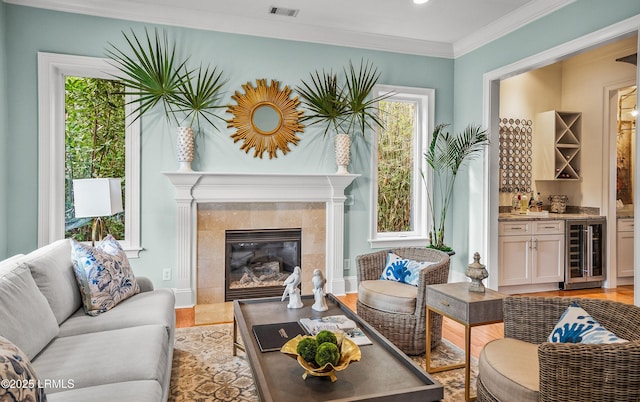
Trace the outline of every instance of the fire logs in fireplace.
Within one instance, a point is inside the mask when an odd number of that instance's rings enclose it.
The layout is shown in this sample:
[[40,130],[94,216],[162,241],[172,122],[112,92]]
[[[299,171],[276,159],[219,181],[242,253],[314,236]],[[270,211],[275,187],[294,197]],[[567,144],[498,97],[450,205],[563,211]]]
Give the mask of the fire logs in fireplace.
[[293,271],[295,267],[301,264],[301,229],[296,229],[226,230],[225,267],[226,278],[225,301],[231,301],[237,299],[275,296],[282,294],[284,281]]

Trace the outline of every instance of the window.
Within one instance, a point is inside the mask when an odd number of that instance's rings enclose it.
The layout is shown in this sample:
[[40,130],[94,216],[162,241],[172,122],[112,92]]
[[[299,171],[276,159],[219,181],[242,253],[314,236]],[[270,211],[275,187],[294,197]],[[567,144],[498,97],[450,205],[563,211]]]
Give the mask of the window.
[[[72,121],[92,118],[92,122],[75,131],[87,131],[90,124],[105,124],[98,115],[86,114],[76,119],[68,119],[67,93],[71,94],[73,86],[84,86],[77,93],[87,95],[88,90],[115,92],[120,84],[112,78],[118,72],[106,59],[45,53],[38,53],[39,138],[39,159],[38,244],[42,246],[66,236],[66,228],[72,227],[73,218],[67,211],[72,199],[67,181],[71,178],[69,170],[77,170],[71,174],[75,178],[98,177],[121,177],[123,182],[124,216],[112,218],[112,225],[108,228],[113,231],[130,258],[138,257],[140,249],[140,127],[138,122],[131,124],[130,117],[131,106],[125,104],[129,100],[116,96],[108,101],[116,104],[115,120],[125,120],[115,123],[125,128],[124,139],[121,134],[114,137],[119,143],[111,142],[109,151],[105,150],[104,138],[98,139],[99,145],[94,147],[72,145],[79,137],[67,137],[67,124]],[[125,153],[113,159],[120,162],[109,167],[100,158],[72,155],[69,146],[95,152]],[[85,97],[82,102],[92,102],[98,98]],[[119,220],[121,227],[117,228]]]
[[380,117],[384,124],[384,129],[378,129],[374,137],[371,168],[372,185],[371,190],[371,247],[381,247],[427,245],[428,212],[425,186],[432,182],[423,157],[429,142],[429,136],[433,129],[434,101],[434,90],[430,89],[379,85],[375,87],[373,97],[393,91],[392,96],[379,103]]
[[[91,235],[93,218],[75,218],[73,179],[92,178],[122,178],[122,193],[126,195],[125,166],[125,121],[126,117],[125,106],[124,85],[117,80],[87,77],[65,76],[65,237],[71,237],[79,241],[91,241]],[[119,240],[125,239],[124,227],[125,221],[124,211],[102,219],[105,230]]]

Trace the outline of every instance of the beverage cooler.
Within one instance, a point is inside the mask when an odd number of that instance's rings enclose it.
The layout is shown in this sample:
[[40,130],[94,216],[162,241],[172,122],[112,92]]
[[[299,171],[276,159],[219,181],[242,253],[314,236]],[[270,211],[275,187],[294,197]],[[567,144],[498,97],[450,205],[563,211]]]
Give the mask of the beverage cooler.
[[565,255],[566,259],[565,266],[565,280],[560,287],[566,289],[590,288],[601,287],[603,282],[606,278],[606,219],[576,220],[566,220],[565,237],[566,246]]

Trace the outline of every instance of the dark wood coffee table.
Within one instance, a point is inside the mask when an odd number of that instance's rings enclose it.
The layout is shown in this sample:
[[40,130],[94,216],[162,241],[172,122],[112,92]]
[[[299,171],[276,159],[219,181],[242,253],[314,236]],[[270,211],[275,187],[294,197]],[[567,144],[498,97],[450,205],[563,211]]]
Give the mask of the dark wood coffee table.
[[[279,297],[241,300],[234,301],[234,356],[239,348],[244,350],[251,367],[257,391],[261,400],[265,402],[308,401],[387,401],[392,402],[415,401],[440,401],[443,397],[443,386],[439,383],[373,328],[363,321],[333,295],[329,294],[326,301],[330,310],[320,313],[311,309],[313,302],[312,296],[303,296],[304,307],[300,309],[287,309],[286,302],[281,302]],[[252,325],[296,321],[302,318],[342,314],[355,321],[374,344],[361,346],[362,361],[351,363],[347,369],[336,373],[338,380],[333,383],[326,377],[314,377],[310,376],[303,380],[304,369],[292,358],[278,351],[272,352],[261,352],[252,331]],[[239,341],[238,334],[242,339],[242,345]]]

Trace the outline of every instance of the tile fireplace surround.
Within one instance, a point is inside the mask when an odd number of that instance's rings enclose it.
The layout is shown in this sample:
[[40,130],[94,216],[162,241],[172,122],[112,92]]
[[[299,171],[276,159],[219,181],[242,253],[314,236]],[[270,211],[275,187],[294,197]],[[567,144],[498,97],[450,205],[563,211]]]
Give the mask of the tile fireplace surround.
[[[309,222],[301,217],[296,217],[297,211],[308,209],[314,211],[309,219],[317,222],[318,203],[324,204],[324,269],[327,282],[326,291],[339,295],[345,293],[345,282],[343,274],[344,212],[345,190],[358,175],[312,174],[184,172],[163,172],[175,187],[177,244],[176,295],[176,307],[191,307],[198,303],[209,303],[224,300],[224,294],[217,290],[220,285],[214,277],[224,279],[224,264],[218,269],[222,269],[221,274],[205,274],[198,278],[198,263],[205,265],[221,265],[211,261],[211,257],[199,256],[199,235],[204,235],[215,245],[214,238],[220,235],[215,233],[229,228],[211,222],[229,222],[229,217],[215,216],[215,214],[245,214],[239,224],[246,228],[258,225],[280,225],[288,227],[295,222]],[[312,245],[308,258],[310,265],[322,263]],[[251,207],[260,213],[260,219],[251,218]],[[303,233],[303,270],[305,266],[304,231]],[[287,218],[280,220],[281,214],[287,214]],[[199,221],[204,227],[198,229]],[[319,230],[312,238],[323,232]],[[309,223],[300,223],[302,228]],[[310,266],[312,271],[317,266]],[[310,274],[303,281],[310,279]]]

